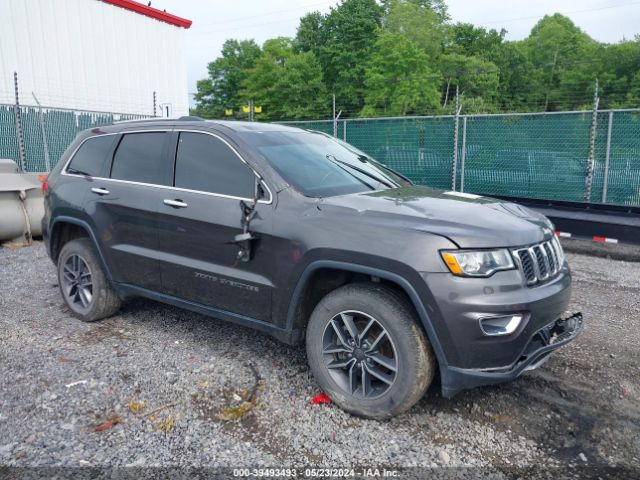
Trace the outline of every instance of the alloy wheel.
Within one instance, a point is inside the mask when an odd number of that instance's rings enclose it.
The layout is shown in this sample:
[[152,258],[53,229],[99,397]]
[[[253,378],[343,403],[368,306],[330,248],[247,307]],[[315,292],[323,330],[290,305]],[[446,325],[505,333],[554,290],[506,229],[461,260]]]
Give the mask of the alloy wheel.
[[73,254],[68,257],[63,267],[63,272],[62,279],[63,291],[70,306],[82,312],[90,308],[93,297],[93,288],[91,271],[85,259],[79,255]]
[[396,349],[388,332],[376,319],[365,313],[357,311],[343,311],[332,318],[325,328],[323,336],[323,354],[325,365],[334,381],[348,394],[360,399],[372,399],[383,395],[393,384],[396,378],[398,369]]

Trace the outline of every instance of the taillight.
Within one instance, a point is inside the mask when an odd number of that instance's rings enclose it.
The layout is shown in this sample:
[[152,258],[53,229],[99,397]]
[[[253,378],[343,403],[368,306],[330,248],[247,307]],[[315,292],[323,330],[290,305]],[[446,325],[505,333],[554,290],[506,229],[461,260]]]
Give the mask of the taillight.
[[41,174],[43,175],[38,175],[38,180],[41,182],[42,186],[42,191],[44,197],[48,194],[48,175],[46,174]]

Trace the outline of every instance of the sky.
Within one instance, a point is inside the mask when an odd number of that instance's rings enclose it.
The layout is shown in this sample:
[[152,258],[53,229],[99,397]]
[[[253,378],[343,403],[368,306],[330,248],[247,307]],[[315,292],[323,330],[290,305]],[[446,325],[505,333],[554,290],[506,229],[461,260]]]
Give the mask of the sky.
[[[225,40],[229,38],[253,39],[260,44],[267,39],[279,36],[295,36],[300,17],[312,11],[328,12],[331,6],[335,6],[338,0],[235,0],[152,0],[152,6],[193,21],[192,27],[186,31],[188,82],[190,95],[196,91],[196,81],[207,76],[207,64],[218,56]],[[545,15],[557,12],[567,15],[579,27],[593,38],[601,42],[614,43],[624,38],[631,39],[640,32],[640,0],[446,0],[452,20],[497,29],[506,28],[508,40],[517,40],[525,38],[537,21]]]

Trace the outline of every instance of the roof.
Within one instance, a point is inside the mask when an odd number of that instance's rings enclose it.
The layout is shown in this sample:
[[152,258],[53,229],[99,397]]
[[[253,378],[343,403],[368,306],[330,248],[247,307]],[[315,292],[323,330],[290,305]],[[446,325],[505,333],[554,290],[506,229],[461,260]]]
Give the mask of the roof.
[[190,28],[192,21],[175,15],[170,14],[165,11],[161,10],[130,0],[102,0],[103,2],[129,10],[178,27],[182,27],[186,29]]
[[205,120],[198,117],[188,116],[177,118],[153,118],[129,120],[118,122],[100,127],[96,127],[91,131],[126,131],[127,129],[143,127],[176,127],[180,128],[195,127],[206,129],[212,127],[224,127],[230,130],[238,132],[247,132],[252,131],[256,132],[279,131],[299,131],[300,129],[280,124],[261,122],[235,121],[215,120]]

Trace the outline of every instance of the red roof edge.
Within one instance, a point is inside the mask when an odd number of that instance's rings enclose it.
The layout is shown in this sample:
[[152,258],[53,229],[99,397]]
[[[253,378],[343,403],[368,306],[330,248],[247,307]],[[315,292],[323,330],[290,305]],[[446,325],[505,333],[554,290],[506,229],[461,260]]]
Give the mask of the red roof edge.
[[173,25],[187,29],[192,25],[192,21],[170,14],[166,12],[140,3],[130,0],[101,0],[107,3],[120,7]]

